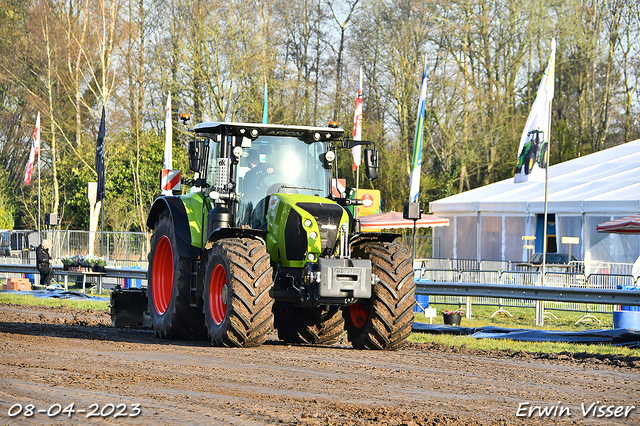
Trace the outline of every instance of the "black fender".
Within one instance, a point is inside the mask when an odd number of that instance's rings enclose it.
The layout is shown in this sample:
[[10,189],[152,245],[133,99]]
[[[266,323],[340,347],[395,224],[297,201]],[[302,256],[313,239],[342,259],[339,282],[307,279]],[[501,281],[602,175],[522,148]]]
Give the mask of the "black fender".
[[161,196],[155,200],[150,210],[147,220],[147,227],[152,230],[161,213],[168,209],[174,225],[177,245],[177,251],[179,255],[185,258],[198,259],[202,250],[196,247],[191,244],[191,236],[188,216],[183,202],[177,196]]
[[370,232],[365,233],[353,234],[350,239],[349,243],[352,248],[360,244],[367,242],[382,242],[391,243],[403,235],[396,233]]
[[266,236],[266,231],[244,227],[223,227],[215,230],[211,233],[207,241],[206,246],[207,251],[218,240],[229,238],[246,238],[259,239],[264,241]]

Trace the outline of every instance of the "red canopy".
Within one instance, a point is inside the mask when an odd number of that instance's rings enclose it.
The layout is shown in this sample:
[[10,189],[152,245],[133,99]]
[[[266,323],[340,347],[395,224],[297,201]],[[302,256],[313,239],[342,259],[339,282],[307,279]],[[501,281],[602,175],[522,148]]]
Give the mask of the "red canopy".
[[608,233],[631,234],[640,234],[640,214],[637,215],[629,216],[599,224],[596,228],[598,232]]
[[[413,228],[414,224],[414,220],[408,220],[404,219],[402,213],[391,211],[391,212],[374,215],[362,216],[360,217],[361,227],[364,230],[370,229],[391,228]],[[418,228],[442,226],[449,226],[449,219],[445,218],[441,218],[433,215],[422,215],[421,219],[417,221],[416,225]]]

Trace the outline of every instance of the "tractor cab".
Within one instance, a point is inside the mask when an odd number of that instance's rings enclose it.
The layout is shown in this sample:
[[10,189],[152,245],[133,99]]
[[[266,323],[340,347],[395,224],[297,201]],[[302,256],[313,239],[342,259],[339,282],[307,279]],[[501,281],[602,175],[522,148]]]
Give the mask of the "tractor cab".
[[[215,202],[231,214],[232,221],[229,226],[238,227],[247,226],[257,229],[264,228],[268,197],[275,193],[300,194],[324,198],[331,197],[331,172],[336,148],[344,147],[344,130],[336,127],[283,126],[268,124],[230,123],[202,123],[194,126],[194,140],[190,143],[189,158],[190,169],[198,173],[195,185],[203,188]],[[377,157],[375,153],[364,156],[368,166],[367,171],[377,176]]]

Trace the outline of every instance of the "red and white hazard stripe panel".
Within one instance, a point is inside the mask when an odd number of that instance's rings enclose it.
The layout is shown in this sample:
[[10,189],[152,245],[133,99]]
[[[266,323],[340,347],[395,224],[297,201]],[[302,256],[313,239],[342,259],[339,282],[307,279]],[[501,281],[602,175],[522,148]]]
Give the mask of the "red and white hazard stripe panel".
[[173,191],[179,191],[181,188],[180,180],[181,178],[181,171],[177,170],[162,169],[161,186],[162,190]]

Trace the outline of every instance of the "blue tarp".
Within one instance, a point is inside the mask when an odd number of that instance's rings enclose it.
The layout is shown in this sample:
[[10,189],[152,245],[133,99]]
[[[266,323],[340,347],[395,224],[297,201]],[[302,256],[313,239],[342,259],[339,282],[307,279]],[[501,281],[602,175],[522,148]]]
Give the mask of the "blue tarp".
[[55,290],[40,290],[24,291],[4,290],[0,290],[5,293],[17,294],[22,295],[29,295],[40,298],[68,299],[83,300],[89,300],[107,302],[110,300],[106,297],[101,297],[88,295],[80,292],[59,290]]
[[522,341],[553,342],[581,343],[586,344],[603,344],[633,347],[640,347],[640,331],[627,329],[603,329],[579,331],[580,332],[527,329],[514,329],[501,327],[487,326],[475,328],[413,322],[411,331],[433,334],[465,335],[476,338],[506,339]]

